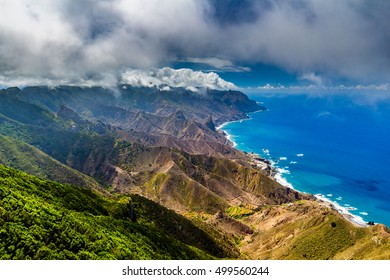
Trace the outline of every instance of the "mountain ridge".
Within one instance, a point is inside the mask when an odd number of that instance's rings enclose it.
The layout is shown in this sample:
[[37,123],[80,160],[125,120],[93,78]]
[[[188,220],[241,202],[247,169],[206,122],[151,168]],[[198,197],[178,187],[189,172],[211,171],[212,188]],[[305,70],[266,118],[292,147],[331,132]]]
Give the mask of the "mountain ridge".
[[[0,162],[46,179],[79,185],[106,199],[126,200],[128,196],[143,200],[143,205],[151,205],[143,215],[153,214],[154,220],[158,220],[154,205],[162,211],[172,211],[188,220],[205,233],[193,245],[202,251],[201,239],[217,244],[216,251],[191,255],[195,258],[291,258],[295,259],[336,258],[390,258],[384,251],[390,244],[386,229],[381,230],[379,226],[360,229],[350,224],[335,211],[322,205],[313,196],[300,193],[277,183],[270,175],[272,168],[265,162],[266,168],[259,168],[259,162],[252,156],[236,150],[220,131],[214,129],[216,124],[247,117],[246,113],[265,109],[240,92],[209,90],[197,93],[179,89],[164,92],[149,88],[133,88],[123,85],[115,90],[94,87],[88,88],[62,86],[54,88],[42,87],[11,88],[0,91]],[[341,226],[332,231],[343,240],[348,237],[346,229],[362,237],[344,246],[334,248],[330,255],[320,249],[323,245],[318,236],[332,234],[328,227],[334,229],[333,222]],[[169,232],[169,222],[160,225]],[[128,206],[135,214],[139,210]],[[314,250],[307,246],[313,241]],[[277,229],[281,238],[272,237],[277,234]],[[331,239],[324,239],[326,245]],[[181,239],[172,232],[174,238]],[[308,251],[303,253],[306,245]],[[317,233],[310,236],[309,232]]]

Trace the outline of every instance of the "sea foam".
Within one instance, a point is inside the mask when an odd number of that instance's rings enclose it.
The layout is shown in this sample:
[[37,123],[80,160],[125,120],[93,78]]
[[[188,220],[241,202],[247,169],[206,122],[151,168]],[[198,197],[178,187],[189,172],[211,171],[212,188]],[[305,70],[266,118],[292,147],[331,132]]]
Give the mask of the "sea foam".
[[330,200],[330,199],[325,196],[321,194],[316,194],[315,196],[318,200],[326,202],[332,205],[338,212],[346,217],[351,221],[361,226],[367,226],[367,222],[363,220],[363,218],[350,212],[351,211],[357,210],[357,208],[351,206],[347,207],[341,206],[338,202]]

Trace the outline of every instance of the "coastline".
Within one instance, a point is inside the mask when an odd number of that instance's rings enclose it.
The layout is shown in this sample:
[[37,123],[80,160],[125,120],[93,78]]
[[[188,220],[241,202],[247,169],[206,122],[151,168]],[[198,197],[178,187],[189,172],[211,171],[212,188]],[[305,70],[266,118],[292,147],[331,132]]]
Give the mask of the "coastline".
[[355,225],[361,227],[368,227],[368,224],[359,216],[353,214],[349,212],[347,208],[340,205],[336,202],[334,202],[323,195],[321,194],[318,194],[314,195],[321,204],[329,207],[335,210],[340,214],[346,219]]
[[[234,148],[243,152],[247,154],[250,159],[253,166],[255,166],[261,170],[265,170],[268,172],[268,176],[276,181],[280,184],[303,194],[307,194],[294,188],[294,186],[287,179],[283,177],[284,169],[276,167],[274,162],[263,157],[259,154],[252,151],[248,151],[242,150],[237,148],[237,143],[233,139],[234,135],[229,134],[226,130],[222,129],[229,124],[233,123],[246,121],[252,119],[248,114],[246,119],[237,120],[226,122],[216,127],[216,131],[222,131],[227,140],[229,140]],[[345,207],[340,205],[337,201],[333,201],[322,194],[312,194],[317,200],[320,204],[325,206],[337,212],[348,221],[358,227],[368,227],[368,223],[361,217],[357,215],[353,214]],[[261,110],[249,113],[252,114],[265,111]]]

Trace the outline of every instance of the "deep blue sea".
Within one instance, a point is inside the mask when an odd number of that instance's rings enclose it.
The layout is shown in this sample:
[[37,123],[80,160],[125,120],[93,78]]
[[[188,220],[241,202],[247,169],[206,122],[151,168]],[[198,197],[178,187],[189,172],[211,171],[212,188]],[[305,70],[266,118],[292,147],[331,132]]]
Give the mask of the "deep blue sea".
[[251,98],[263,104],[269,111],[250,114],[250,120],[228,123],[223,128],[237,145],[238,149],[257,153],[264,157],[273,161],[278,168],[282,171],[281,175],[297,190],[314,194],[321,194],[341,206],[347,208],[351,214],[361,217],[365,222],[372,221],[390,226],[390,99],[371,98],[368,93],[363,93],[368,96],[350,93],[336,94],[321,95],[299,95],[295,94],[267,96],[263,94],[250,94]]

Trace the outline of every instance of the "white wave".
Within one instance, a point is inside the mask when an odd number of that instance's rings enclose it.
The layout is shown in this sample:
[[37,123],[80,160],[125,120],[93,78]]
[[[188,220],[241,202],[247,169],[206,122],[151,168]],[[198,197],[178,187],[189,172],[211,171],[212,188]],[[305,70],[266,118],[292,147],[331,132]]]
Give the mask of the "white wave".
[[270,156],[270,153],[268,149],[264,148],[262,149],[263,153],[267,156]]
[[353,222],[362,226],[367,226],[367,224],[363,219],[362,217],[356,215],[351,213],[350,211],[354,211],[355,209],[358,210],[354,207],[349,206],[347,207],[341,206],[338,202],[330,200],[330,199],[321,194],[316,194],[315,196],[318,200],[326,202],[332,204],[335,208],[340,214],[345,215]]
[[333,194],[328,194],[325,196],[329,197],[333,197]]
[[233,142],[232,136],[233,135],[231,135],[225,131],[224,131],[226,135],[226,138],[231,142],[232,142],[234,148],[235,146],[236,148],[237,144],[234,140]]
[[277,172],[281,174],[290,174],[290,171],[283,168],[277,168]]
[[340,201],[344,198],[340,196],[335,199],[339,201]]
[[246,119],[242,119],[233,121],[229,121],[222,124],[216,127],[217,130],[222,130],[226,133],[227,132],[223,130],[224,127],[229,124],[234,123],[240,123],[244,121],[251,120],[251,118],[249,117]]
[[278,174],[274,175],[274,179],[280,184],[284,186],[289,188],[294,189],[293,185],[287,181],[284,177],[283,178],[281,173],[276,173]]
[[297,162],[295,161],[290,161],[290,164],[297,164]]
[[359,212],[359,214],[366,216],[369,214],[366,212]]
[[297,157],[303,157],[305,155],[301,153],[300,154],[296,154]]
[[280,159],[282,161],[283,159],[283,161],[288,159],[286,158],[288,157],[279,157],[279,161]]

